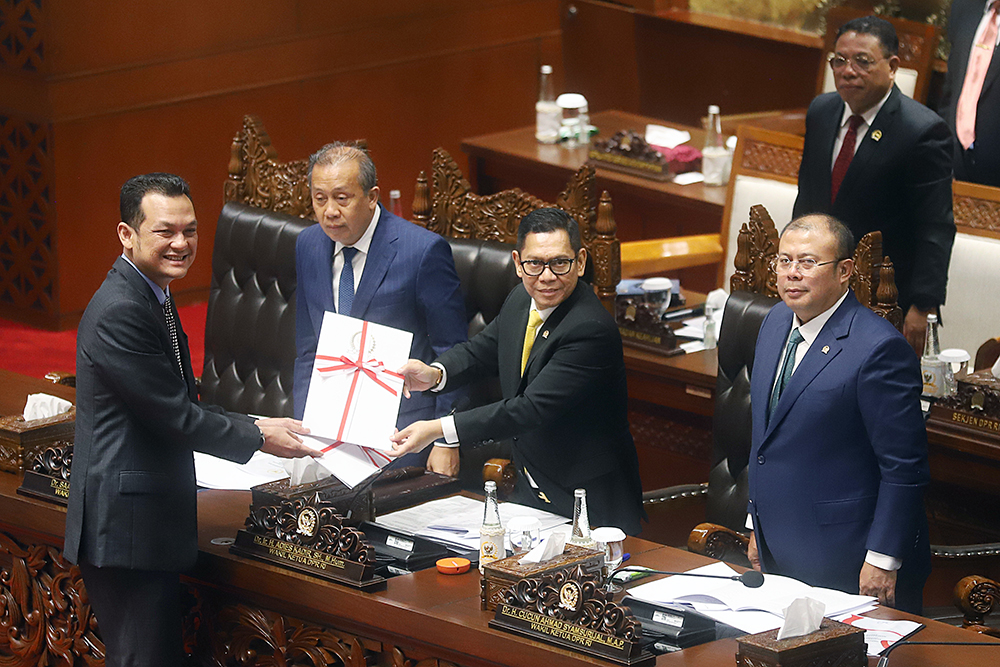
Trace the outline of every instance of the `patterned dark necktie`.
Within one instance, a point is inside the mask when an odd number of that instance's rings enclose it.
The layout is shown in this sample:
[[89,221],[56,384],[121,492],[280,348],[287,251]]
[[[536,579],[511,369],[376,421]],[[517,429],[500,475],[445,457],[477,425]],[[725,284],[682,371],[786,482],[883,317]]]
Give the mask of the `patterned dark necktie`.
[[864,118],[859,115],[852,115],[849,120],[849,126],[840,151],[834,165],[831,176],[831,204],[835,201],[841,184],[847,172],[855,153],[855,148],[857,136],[857,131]]
[[183,366],[179,344],[177,324],[172,296],[168,293],[163,305],[165,319],[174,355],[182,380],[185,379]]
[[339,281],[339,302],[338,313],[350,316],[355,294],[355,283],[353,267],[353,261],[354,257],[359,251],[355,248],[345,246],[342,250],[344,262]]
[[795,365],[795,356],[798,345],[805,340],[799,331],[797,326],[791,333],[786,349],[784,360],[779,378],[773,389],[769,404],[768,417],[768,421],[772,417],[775,411],[781,395],[788,383],[793,373]]

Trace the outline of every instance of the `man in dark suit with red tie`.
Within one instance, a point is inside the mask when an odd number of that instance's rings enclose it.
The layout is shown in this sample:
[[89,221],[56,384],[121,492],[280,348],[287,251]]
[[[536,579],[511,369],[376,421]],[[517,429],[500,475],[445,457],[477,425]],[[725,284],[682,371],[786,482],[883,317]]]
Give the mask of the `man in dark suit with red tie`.
[[187,342],[169,290],[169,283],[186,275],[196,256],[198,228],[187,182],[172,174],[156,173],[131,178],[121,189],[121,221],[116,229],[124,250],[84,312],[78,331],[76,378],[76,431],[64,549],[65,558],[80,567],[106,650],[105,665],[175,666],[181,663],[181,620],[179,572],[193,567],[197,556],[197,500],[193,451],[198,451],[243,463],[258,449],[287,458],[316,454],[295,435],[306,431],[292,419],[254,419],[199,402]]
[[968,181],[1000,187],[1000,57],[995,56],[1000,38],[1000,0],[954,0],[951,6],[948,30],[951,46],[941,108],[942,116],[956,132],[955,176],[959,180]]
[[809,107],[794,217],[812,213],[832,214],[846,224],[857,239],[876,229],[883,234],[883,252],[893,261],[900,305],[905,315],[904,334],[914,348],[921,352],[927,314],[944,304],[949,263],[955,228],[952,207],[952,179],[953,141],[950,129],[938,115],[902,94],[893,82],[899,65],[898,40],[892,24],[871,15],[845,23],[839,31],[831,61],[837,92],[818,96]]

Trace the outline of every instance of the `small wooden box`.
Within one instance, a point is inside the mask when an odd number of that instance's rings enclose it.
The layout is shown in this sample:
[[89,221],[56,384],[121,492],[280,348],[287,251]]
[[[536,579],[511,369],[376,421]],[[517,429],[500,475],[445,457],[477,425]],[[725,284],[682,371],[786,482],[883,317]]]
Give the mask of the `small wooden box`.
[[777,641],[778,629],[747,636],[737,639],[738,648],[736,656],[737,667],[814,667],[818,665],[835,665],[839,667],[867,667],[868,663],[863,629],[824,618],[819,630],[807,635]]
[[481,609],[493,612],[501,601],[502,593],[521,579],[540,576],[548,573],[582,566],[584,574],[596,574],[599,578],[604,564],[604,552],[567,544],[563,553],[552,560],[542,563],[522,565],[517,562],[525,555],[521,553],[486,564],[481,582]]
[[37,453],[57,441],[73,442],[75,430],[75,406],[67,412],[53,417],[26,421],[19,415],[0,417],[0,470],[15,473],[21,472]]

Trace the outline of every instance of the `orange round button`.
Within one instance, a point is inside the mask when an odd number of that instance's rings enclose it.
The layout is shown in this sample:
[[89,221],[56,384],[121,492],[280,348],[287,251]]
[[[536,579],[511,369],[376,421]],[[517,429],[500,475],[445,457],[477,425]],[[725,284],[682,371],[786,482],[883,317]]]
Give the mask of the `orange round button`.
[[436,562],[436,568],[440,573],[450,575],[466,573],[470,568],[471,563],[469,559],[458,557],[450,557],[441,559]]

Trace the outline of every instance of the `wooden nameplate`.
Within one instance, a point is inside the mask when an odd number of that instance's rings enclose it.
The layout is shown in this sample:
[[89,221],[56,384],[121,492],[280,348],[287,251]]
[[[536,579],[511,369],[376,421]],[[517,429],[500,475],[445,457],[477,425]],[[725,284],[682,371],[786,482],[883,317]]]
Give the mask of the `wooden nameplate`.
[[777,641],[777,629],[743,637],[737,639],[738,648],[736,656],[737,667],[814,667],[818,665],[835,665],[839,667],[867,667],[868,663],[863,629],[824,618],[818,631],[802,636]]
[[937,400],[932,406],[928,420],[940,429],[958,434],[962,433],[991,436],[1000,445],[1000,380],[994,377],[988,368],[968,375],[958,380],[958,389],[956,395]]
[[231,552],[367,591],[385,590],[386,582],[383,577],[374,574],[376,556],[373,548],[366,542],[364,533],[347,525],[342,517],[335,513],[333,504],[323,501],[318,494],[308,501],[301,498],[274,505],[265,505],[253,507],[243,530],[238,532],[235,542],[230,548]]
[[657,310],[642,301],[641,297],[620,297],[616,298],[616,319],[623,344],[666,356],[671,356],[683,352],[670,324],[662,321]]
[[49,445],[59,441],[72,442],[74,438],[76,410],[74,406],[68,412],[52,417],[25,421],[21,415],[15,415],[0,417],[0,470],[17,473],[25,469],[36,454]]
[[581,566],[571,571],[562,570],[534,578],[521,579],[513,588],[508,588],[496,608],[494,619],[489,621],[489,626],[597,658],[623,665],[638,666],[652,665],[656,657],[639,646],[643,628],[628,608],[612,601],[611,595],[601,587],[599,576],[585,574]]
[[68,504],[70,488],[70,471],[73,452],[73,442],[57,441],[36,454],[24,473],[24,477],[16,493],[64,506]]
[[640,133],[633,130],[624,130],[603,141],[596,141],[588,151],[589,163],[602,167],[657,181],[667,181],[673,176],[669,164],[661,153],[648,144]]

